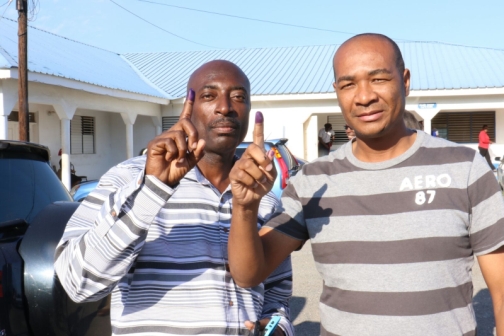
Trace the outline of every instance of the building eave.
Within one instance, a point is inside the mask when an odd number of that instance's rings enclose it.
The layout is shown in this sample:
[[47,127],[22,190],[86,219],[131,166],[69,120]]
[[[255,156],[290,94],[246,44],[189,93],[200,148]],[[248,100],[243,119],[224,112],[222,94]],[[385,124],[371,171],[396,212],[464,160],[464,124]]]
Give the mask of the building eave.
[[[69,88],[71,89],[80,90],[91,93],[118,98],[153,103],[163,105],[167,105],[170,103],[170,99],[158,97],[116,89],[108,88],[100,86],[82,82],[76,80],[50,75],[32,72],[28,72],[28,81]],[[18,79],[18,68],[12,68],[10,69],[0,69],[0,79]]]

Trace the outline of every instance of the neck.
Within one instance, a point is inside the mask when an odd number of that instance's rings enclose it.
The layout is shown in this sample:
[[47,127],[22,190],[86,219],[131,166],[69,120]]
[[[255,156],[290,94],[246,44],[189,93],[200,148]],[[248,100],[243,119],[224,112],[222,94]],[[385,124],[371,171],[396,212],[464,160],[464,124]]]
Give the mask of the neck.
[[207,152],[203,157],[197,164],[198,168],[208,181],[213,185],[222,193],[229,185],[229,174],[233,165],[234,151],[233,153],[221,155],[222,154],[209,153]]
[[389,160],[399,156],[408,150],[413,144],[416,138],[416,132],[407,128],[403,125],[386,135],[374,138],[360,138],[357,136],[352,144],[352,149],[356,158],[364,162],[381,162]]

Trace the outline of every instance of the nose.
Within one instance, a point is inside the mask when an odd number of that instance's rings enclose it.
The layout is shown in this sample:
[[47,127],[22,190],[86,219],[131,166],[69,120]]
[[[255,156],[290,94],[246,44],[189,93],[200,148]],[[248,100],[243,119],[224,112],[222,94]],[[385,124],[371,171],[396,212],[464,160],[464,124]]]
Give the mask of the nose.
[[358,82],[355,100],[357,105],[368,106],[378,101],[378,96],[373,87],[368,81],[363,81],[359,83]]
[[217,102],[215,112],[222,115],[227,115],[234,111],[234,110],[230,97],[227,95],[221,95],[217,100]]

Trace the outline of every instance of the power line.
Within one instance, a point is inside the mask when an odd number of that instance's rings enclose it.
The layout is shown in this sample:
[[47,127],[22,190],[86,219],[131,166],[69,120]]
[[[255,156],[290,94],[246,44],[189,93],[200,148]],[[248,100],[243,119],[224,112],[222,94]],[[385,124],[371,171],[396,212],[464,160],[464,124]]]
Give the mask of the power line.
[[1,16],[0,17],[0,23],[3,18],[10,4],[13,0],[10,0],[8,1],[4,4],[1,6],[0,7],[5,6],[3,5],[7,5],[4,10]]
[[211,48],[221,49],[220,48],[196,42],[171,32],[141,17],[122,6],[112,0],[110,0],[112,3],[126,11],[132,15],[149,24],[171,35],[183,40],[199,45]]
[[137,0],[142,2],[160,5],[170,7],[193,11],[222,16],[235,18],[266,23],[279,25],[299,28],[306,29],[321,31],[351,35],[356,35],[356,33],[349,32],[336,30],[327,29],[315,27],[299,25],[279,22],[260,19],[246,17],[234,15],[215,12],[186,7],[155,2],[147,0]]

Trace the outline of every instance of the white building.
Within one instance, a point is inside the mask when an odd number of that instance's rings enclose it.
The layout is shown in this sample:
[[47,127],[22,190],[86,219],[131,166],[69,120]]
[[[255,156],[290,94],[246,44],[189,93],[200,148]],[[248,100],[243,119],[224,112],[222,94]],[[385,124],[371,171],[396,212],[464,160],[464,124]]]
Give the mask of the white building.
[[[331,122],[338,138],[344,139],[343,120],[333,88],[332,57],[336,49],[336,45],[282,48],[225,50],[194,52],[137,53],[121,55],[77,42],[34,28],[29,28],[29,100],[31,141],[48,146],[52,153],[51,163],[57,168],[59,164],[58,150],[63,148],[63,166],[67,167],[67,159],[73,163],[78,175],[84,175],[91,179],[98,178],[111,166],[138,153],[151,139],[176,121],[181,111],[189,76],[199,65],[214,59],[226,59],[239,65],[250,78],[252,89],[252,119],[256,110],[262,111],[265,117],[265,135],[269,138],[289,138],[288,146],[295,155],[310,160],[317,158],[317,133],[324,123]],[[504,50],[498,50],[433,43],[399,43],[407,67],[412,71],[411,92],[407,100],[407,109],[414,112],[422,119],[427,132],[436,127],[443,137],[473,147],[477,147],[477,136],[482,125],[489,124],[489,136],[497,143],[490,148],[498,156],[504,155]],[[17,139],[17,23],[4,18],[0,32],[0,139]],[[63,175],[64,182],[69,186],[69,172]]]

